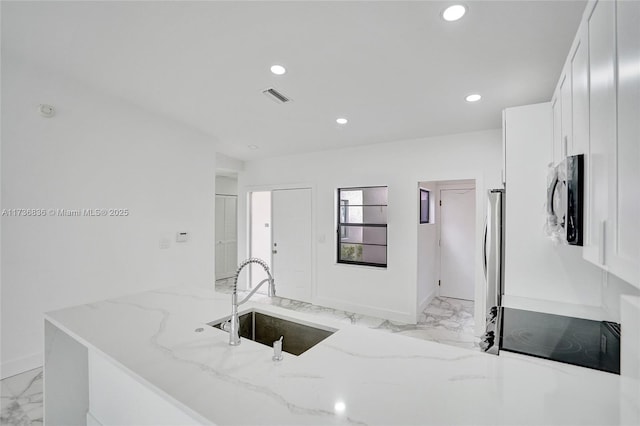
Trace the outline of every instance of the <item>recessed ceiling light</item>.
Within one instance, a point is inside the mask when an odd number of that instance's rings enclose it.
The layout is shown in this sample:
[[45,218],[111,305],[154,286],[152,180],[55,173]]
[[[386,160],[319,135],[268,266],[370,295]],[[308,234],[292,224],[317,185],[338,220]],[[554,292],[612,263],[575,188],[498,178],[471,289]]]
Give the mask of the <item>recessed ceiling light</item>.
[[467,96],[466,96],[465,100],[468,102],[476,102],[480,100],[481,99],[481,95],[477,94],[471,94]]
[[463,17],[466,12],[466,7],[462,5],[452,5],[445,9],[442,14],[443,19],[447,21],[454,21],[458,20]]
[[278,75],[282,75],[286,73],[286,70],[284,66],[280,65],[272,65],[270,69],[273,74]]
[[336,121],[337,123],[342,125],[347,123],[349,121],[345,118],[337,118]]
[[252,145],[248,145],[248,148],[251,150],[257,150],[259,147],[256,145],[250,144]]
[[338,401],[334,404],[334,408],[335,412],[339,413],[343,413],[346,409],[346,404],[342,401]]

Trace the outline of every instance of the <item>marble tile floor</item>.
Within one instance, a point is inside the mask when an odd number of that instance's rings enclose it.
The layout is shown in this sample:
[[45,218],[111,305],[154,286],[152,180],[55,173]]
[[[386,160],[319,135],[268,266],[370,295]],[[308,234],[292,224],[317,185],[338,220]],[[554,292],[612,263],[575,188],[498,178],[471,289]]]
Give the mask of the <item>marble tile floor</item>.
[[[378,330],[388,332],[465,348],[479,350],[479,338],[474,335],[474,305],[473,301],[441,297],[436,297],[432,301],[419,316],[417,324],[406,324],[324,307],[307,303],[278,297],[270,298],[265,295],[257,294],[252,297],[252,301],[274,305],[287,309],[311,313]],[[216,291],[229,294],[232,290],[233,278],[216,281]]]
[[[252,301],[274,305],[291,310],[307,312],[345,322],[378,330],[460,347],[479,350],[479,340],[474,334],[473,302],[464,300],[440,297],[436,297],[419,316],[417,324],[406,324],[324,307],[307,303],[278,297],[270,298],[265,295],[257,294],[252,297]],[[25,426],[43,424],[43,391],[42,368],[38,368],[0,381],[1,389],[0,395],[1,399],[0,425]],[[233,279],[217,280],[215,284],[217,292],[231,293]]]
[[42,368],[38,368],[10,377],[0,380],[0,398],[1,402],[0,413],[0,425],[24,426],[33,425],[43,425],[43,377]]

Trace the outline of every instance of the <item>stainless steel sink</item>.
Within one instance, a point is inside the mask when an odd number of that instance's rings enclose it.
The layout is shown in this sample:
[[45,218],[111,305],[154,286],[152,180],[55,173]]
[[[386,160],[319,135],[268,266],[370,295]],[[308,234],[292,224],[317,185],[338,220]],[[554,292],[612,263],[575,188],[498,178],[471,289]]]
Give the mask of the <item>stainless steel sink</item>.
[[[239,329],[241,338],[245,338],[272,347],[274,342],[283,336],[283,345],[282,350],[293,355],[300,355],[323,340],[333,334],[337,330],[326,330],[253,311],[239,316]],[[209,323],[208,325],[224,330],[223,325],[229,320],[228,319],[219,322]]]

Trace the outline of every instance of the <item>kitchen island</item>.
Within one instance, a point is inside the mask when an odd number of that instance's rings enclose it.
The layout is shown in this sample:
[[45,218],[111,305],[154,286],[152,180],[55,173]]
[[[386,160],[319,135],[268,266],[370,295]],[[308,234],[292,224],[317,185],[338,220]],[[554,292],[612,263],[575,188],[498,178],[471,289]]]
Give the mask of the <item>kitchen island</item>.
[[243,338],[241,346],[229,346],[227,332],[206,325],[230,316],[230,295],[203,288],[180,286],[49,312],[45,318],[45,420],[46,424],[260,424],[371,424],[400,425],[417,424],[564,425],[568,424],[593,425],[639,424],[639,403],[622,396],[620,375],[503,352],[499,356],[386,333],[309,314],[258,303],[249,302],[241,306],[241,313],[254,309],[287,319],[337,331],[299,357],[285,353],[283,361],[272,361],[273,349]]

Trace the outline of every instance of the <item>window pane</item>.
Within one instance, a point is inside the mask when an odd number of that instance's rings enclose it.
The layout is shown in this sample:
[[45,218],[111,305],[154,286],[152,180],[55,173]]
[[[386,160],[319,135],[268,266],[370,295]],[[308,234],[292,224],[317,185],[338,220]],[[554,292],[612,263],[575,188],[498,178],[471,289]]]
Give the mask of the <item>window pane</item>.
[[387,264],[387,246],[363,245],[362,258],[362,262],[368,263]]
[[370,187],[368,188],[363,188],[363,205],[387,205],[387,187]]
[[360,262],[364,263],[386,265],[387,259],[386,246],[385,246],[354,244],[340,244],[340,260],[343,261]]
[[352,226],[340,226],[341,243],[361,243],[368,244],[387,245],[387,231],[386,227],[374,227]]
[[340,259],[338,260],[349,261],[362,262],[363,246],[359,244],[340,244]]
[[363,223],[374,224],[387,224],[387,206],[355,206],[342,204],[340,218],[342,223],[352,223],[359,224]]
[[429,198],[429,194],[430,194],[428,190],[420,189],[420,223],[430,223],[429,212],[430,202]]

